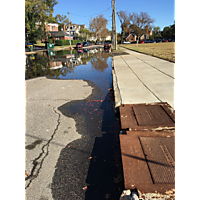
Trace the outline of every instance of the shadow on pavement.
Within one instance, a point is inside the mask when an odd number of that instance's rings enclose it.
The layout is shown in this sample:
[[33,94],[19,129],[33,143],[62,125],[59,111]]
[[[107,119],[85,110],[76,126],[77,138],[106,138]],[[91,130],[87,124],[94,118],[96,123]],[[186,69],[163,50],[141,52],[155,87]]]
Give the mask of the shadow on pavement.
[[113,109],[113,105],[112,92],[109,91],[104,101],[103,102],[99,102],[87,100],[70,102],[58,108],[63,115],[74,118],[76,122],[76,128],[78,133],[82,135],[81,139],[75,140],[62,149],[61,153],[56,165],[55,173],[53,177],[51,186],[52,192],[53,199],[65,199],[72,200],[77,199],[94,200],[98,200],[110,199],[115,200],[119,198],[123,190],[123,175],[119,139],[119,130],[120,132],[119,122],[115,117],[115,113]]

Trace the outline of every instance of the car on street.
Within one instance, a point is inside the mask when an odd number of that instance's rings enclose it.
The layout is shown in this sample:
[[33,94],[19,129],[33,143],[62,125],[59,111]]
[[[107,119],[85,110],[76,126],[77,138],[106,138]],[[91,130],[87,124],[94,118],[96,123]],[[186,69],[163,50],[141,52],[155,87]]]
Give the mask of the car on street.
[[141,44],[144,44],[144,41],[142,40],[138,42]]
[[83,44],[83,47],[89,46],[89,43],[87,42],[83,42],[82,46]]
[[145,40],[144,43],[151,43],[151,40]]
[[101,42],[96,42],[95,45],[99,45],[103,43]]
[[132,42],[126,41],[124,41],[123,44],[130,44]]
[[158,43],[163,42],[161,41],[163,40],[159,39],[155,41]]
[[92,46],[92,43],[88,42],[88,46]]
[[81,44],[80,42],[76,44],[76,48],[82,48],[83,47],[82,42]]
[[168,42],[168,40],[167,39],[163,39],[162,43],[163,42]]
[[104,44],[104,48],[111,48],[111,42],[110,41],[106,41]]

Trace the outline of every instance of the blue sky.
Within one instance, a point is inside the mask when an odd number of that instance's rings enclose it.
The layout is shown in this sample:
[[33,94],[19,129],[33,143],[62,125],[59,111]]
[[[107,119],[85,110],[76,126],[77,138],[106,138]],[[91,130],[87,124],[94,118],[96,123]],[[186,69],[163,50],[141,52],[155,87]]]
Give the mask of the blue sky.
[[[91,17],[95,17],[99,14],[103,14],[108,21],[107,29],[112,30],[112,17],[111,0],[74,0],[76,1],[68,0],[56,0],[60,2],[54,7],[54,16],[58,14],[68,15],[68,12],[70,12],[70,19],[72,23],[79,24],[85,24],[88,29],[89,27],[89,21]],[[175,20],[175,0],[145,0],[141,1],[135,0],[115,0],[116,4],[116,12],[121,10],[126,11],[129,13],[134,12],[140,13],[142,11],[148,13],[151,18],[155,19],[154,26],[160,26],[161,30],[166,26],[172,25]],[[121,32],[120,23],[116,13],[116,18],[117,32]]]

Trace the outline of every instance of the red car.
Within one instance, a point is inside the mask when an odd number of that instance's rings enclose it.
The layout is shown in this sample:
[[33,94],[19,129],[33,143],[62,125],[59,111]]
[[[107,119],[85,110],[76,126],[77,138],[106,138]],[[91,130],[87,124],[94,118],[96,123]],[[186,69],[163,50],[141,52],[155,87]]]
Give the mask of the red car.
[[168,42],[168,40],[167,39],[163,39],[163,42]]
[[82,43],[77,43],[76,46],[76,48],[82,48],[83,47]]
[[104,48],[106,49],[107,48],[111,48],[111,42],[108,41],[104,43]]
[[142,41],[139,41],[140,44],[144,44],[144,41],[140,40]]

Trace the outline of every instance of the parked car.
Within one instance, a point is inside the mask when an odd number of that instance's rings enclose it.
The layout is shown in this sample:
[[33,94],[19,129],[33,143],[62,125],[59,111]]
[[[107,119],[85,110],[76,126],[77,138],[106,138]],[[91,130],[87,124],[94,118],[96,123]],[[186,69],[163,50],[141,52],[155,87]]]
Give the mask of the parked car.
[[82,46],[83,44],[83,47],[89,46],[88,42],[83,42]]
[[124,41],[123,44],[130,44],[132,42],[126,41]]
[[167,39],[163,39],[162,43],[163,42],[168,42],[168,40]]
[[142,40],[138,42],[141,44],[144,44],[144,41]]
[[88,46],[92,46],[92,43],[88,42]]
[[163,41],[161,39],[157,39],[156,42],[159,43]]
[[82,48],[83,47],[82,43],[77,43],[76,46],[76,48]]
[[104,43],[104,48],[111,48],[111,42],[107,41]]
[[99,45],[103,43],[101,42],[96,42],[95,45]]
[[25,43],[25,48],[27,48],[31,46],[31,44],[34,48],[35,47],[33,43]]
[[155,43],[156,43],[156,40],[153,40],[150,42]]
[[151,40],[147,40],[145,41],[143,42],[145,43],[151,43]]

